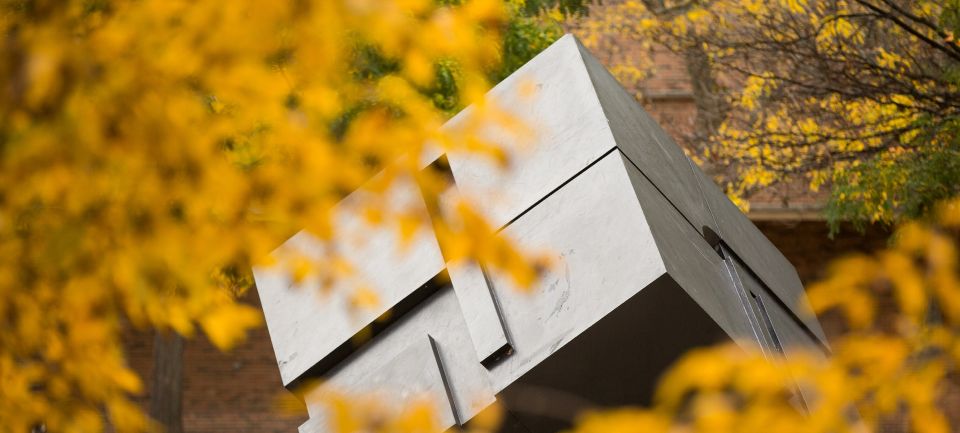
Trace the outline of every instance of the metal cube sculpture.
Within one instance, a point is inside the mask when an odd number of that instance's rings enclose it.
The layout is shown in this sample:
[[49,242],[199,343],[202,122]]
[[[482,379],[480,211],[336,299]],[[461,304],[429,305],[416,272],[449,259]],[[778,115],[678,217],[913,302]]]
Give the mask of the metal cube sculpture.
[[[576,38],[568,34],[493,89],[488,96],[534,126],[536,144],[514,147],[503,134],[513,162],[508,168],[468,153],[419,155],[421,168],[445,157],[459,193],[521,247],[556,251],[556,264],[530,289],[519,291],[508,277],[469,261],[446,263],[433,233],[420,233],[401,251],[397,231],[385,226],[374,230],[346,216],[366,200],[364,191],[355,192],[333,210],[336,244],[381,291],[382,309],[357,312],[337,290],[321,301],[309,280],[297,284],[278,268],[257,268],[254,274],[284,385],[291,389],[305,379],[323,378],[324,386],[309,391],[316,394],[332,387],[359,392],[376,390],[398,405],[415,396],[427,396],[435,402],[436,423],[443,428],[463,424],[492,403],[508,411],[502,432],[555,432],[567,427],[578,410],[607,406],[648,404],[658,376],[679,356],[691,348],[731,339],[743,346],[760,347],[772,362],[789,362],[796,347],[829,353],[822,329],[810,309],[795,269]],[[428,211],[415,182],[400,180],[387,192],[394,204]],[[315,254],[321,246],[309,233],[299,233],[277,250]],[[301,433],[326,431],[324,408],[306,396],[310,420],[300,428]],[[375,336],[358,348],[350,341],[358,332],[375,332]],[[467,107],[444,127],[469,121],[473,109]],[[802,411],[804,389],[786,383]],[[359,234],[372,240],[357,246],[348,239]],[[376,319],[390,308],[393,315],[389,324]],[[521,96],[518,87],[532,85],[533,95]]]

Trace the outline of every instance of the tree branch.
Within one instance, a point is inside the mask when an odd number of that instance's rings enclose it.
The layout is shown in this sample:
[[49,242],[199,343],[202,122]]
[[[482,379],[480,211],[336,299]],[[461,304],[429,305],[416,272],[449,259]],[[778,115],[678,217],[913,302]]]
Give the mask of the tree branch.
[[860,4],[874,11],[882,17],[893,22],[906,31],[911,34],[927,43],[927,44],[940,50],[960,63],[960,53],[957,52],[927,37],[920,32],[898,18],[893,14],[874,5],[865,0],[855,0]]

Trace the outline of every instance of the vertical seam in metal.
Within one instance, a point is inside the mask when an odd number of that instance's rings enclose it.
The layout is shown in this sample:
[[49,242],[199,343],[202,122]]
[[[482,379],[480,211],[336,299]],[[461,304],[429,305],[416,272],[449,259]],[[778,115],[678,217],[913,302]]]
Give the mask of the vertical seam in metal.
[[486,283],[488,291],[493,301],[494,307],[496,313],[508,345],[512,348],[513,344],[513,340],[510,333],[507,328],[505,318],[502,312],[502,307],[499,299],[494,289],[493,280],[489,277],[485,266],[478,262],[478,266],[480,267],[482,275]]
[[440,372],[442,382],[446,392],[451,408],[456,426],[462,426],[463,424],[461,420],[453,392],[451,384],[447,376],[446,370],[444,366],[438,345],[432,336],[428,334],[428,338],[435,357],[436,362]]
[[716,228],[717,235],[722,239],[723,237],[718,222],[714,213],[708,202],[706,201],[706,197],[703,191],[703,187],[700,182],[699,175],[698,177],[694,166],[695,162],[690,157],[685,155],[688,162],[691,173],[697,183],[700,194],[701,200],[703,204],[707,209],[714,223],[714,227]]
[[741,306],[753,332],[756,340],[765,355],[767,351],[765,339],[762,332],[758,318],[755,315],[747,297],[746,290],[743,286],[735,267],[732,261],[733,259],[721,242],[720,247],[724,254],[723,260],[728,272],[730,278],[741,304]]

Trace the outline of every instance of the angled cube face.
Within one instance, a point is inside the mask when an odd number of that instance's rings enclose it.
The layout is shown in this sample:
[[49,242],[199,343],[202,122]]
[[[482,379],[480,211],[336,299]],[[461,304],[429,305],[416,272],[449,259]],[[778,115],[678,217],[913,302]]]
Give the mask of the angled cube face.
[[498,302],[494,297],[487,272],[477,261],[470,259],[464,259],[456,262],[448,263],[447,268],[451,282],[454,288],[478,356],[484,365],[488,365],[494,362],[501,355],[512,348],[512,344],[504,329]]
[[[370,403],[372,409],[376,410],[384,416],[401,416],[413,406],[426,406],[429,410],[432,424],[439,427],[449,427],[457,422],[454,408],[449,404],[448,389],[444,382],[441,362],[435,341],[428,335],[413,339],[408,346],[388,361],[353,383],[349,388],[337,389],[337,396],[312,395],[312,399],[322,399],[326,397],[339,398],[345,397],[363,400]],[[334,415],[315,410],[309,422],[301,426],[300,433],[325,431],[328,420]],[[328,393],[333,391],[330,387],[320,390]]]
[[[417,159],[422,168],[441,160],[454,181],[435,209],[423,210],[435,218],[444,216],[444,197],[462,197],[499,229],[497,235],[525,250],[552,254],[553,262],[531,287],[519,287],[501,271],[468,259],[446,264],[432,235],[424,233],[418,247],[398,257],[389,233],[377,234],[375,247],[349,253],[387,289],[386,304],[396,303],[395,320],[362,346],[349,345],[350,337],[377,317],[372,314],[349,326],[335,304],[306,304],[304,291],[289,290],[290,280],[274,270],[257,270],[256,277],[285,385],[307,377],[322,377],[326,384],[305,395],[311,419],[300,432],[325,431],[327,415],[319,397],[335,389],[359,392],[380,387],[403,403],[414,389],[441,402],[436,404],[438,429],[462,424],[493,403],[509,411],[503,432],[549,433],[568,428],[576,411],[601,406],[647,404],[660,373],[690,348],[731,340],[744,347],[760,347],[772,362],[792,363],[798,346],[827,353],[826,341],[792,266],[573,36],[568,34],[493,89],[487,97],[529,127],[532,133],[522,138],[498,125],[479,125],[485,139],[500,142],[511,163],[505,167],[481,154],[427,148]],[[475,128],[476,112],[469,106],[443,128]],[[809,393],[794,383],[785,383],[794,393],[800,409]],[[409,183],[401,196],[421,198]],[[283,247],[303,245],[300,234]],[[283,372],[295,353],[301,361]]]
[[714,183],[697,165],[690,160],[690,164],[702,187],[704,202],[708,204],[716,222],[717,232],[725,244],[729,246],[731,252],[738,256],[787,307],[789,313],[799,318],[807,329],[815,335],[819,343],[828,347],[828,343],[821,327],[811,308],[795,269],[779,251]]
[[[366,190],[357,190],[331,210],[334,239],[324,241],[306,231],[298,233],[273,253],[276,262],[275,266],[254,268],[254,275],[284,385],[290,385],[312,368],[329,369],[352,351],[351,338],[398,304],[416,295],[415,291],[444,269],[444,262],[434,233],[419,230],[410,241],[401,239],[399,228],[392,225],[378,226],[354,217],[374,200],[386,199],[386,208],[397,211],[420,212],[426,219],[427,211],[419,189],[412,179],[399,178],[379,197]],[[299,282],[294,281],[289,271],[290,262],[296,260],[323,260],[325,252],[335,250],[355,268],[356,278],[350,278],[333,287],[322,288],[316,278],[309,277]],[[360,308],[351,301],[358,285],[370,288],[379,298],[378,304],[371,308]]]
[[[477,356],[455,292],[450,285],[443,285],[429,298],[332,369],[324,376],[325,386],[315,388],[304,396],[311,418],[326,418],[326,407],[321,404],[324,393],[334,390],[338,392],[354,392],[378,387],[396,388],[397,384],[388,380],[386,376],[371,376],[372,372],[380,370],[395,360],[411,359],[415,357],[410,351],[417,351],[417,356],[434,358],[443,377],[434,382],[434,389],[445,389],[450,394],[437,409],[451,414],[446,423],[438,426],[444,429],[469,420],[483,409],[494,402],[494,393],[486,376],[485,370]],[[428,336],[434,347],[422,345],[422,341],[428,341]],[[318,432],[328,431],[318,426]],[[398,403],[410,403],[410,399]]]
[[[483,139],[500,144],[508,162],[506,166],[491,158],[471,152],[451,151],[446,155],[462,198],[471,203],[495,227],[502,227],[598,159],[616,145],[573,37],[564,37],[496,86],[487,96],[491,103],[523,123],[528,130],[517,137],[518,131],[501,125],[483,125],[480,135]],[[446,123],[441,129],[452,130],[471,126],[475,120],[474,106],[469,106]],[[433,161],[440,154],[428,152],[420,158],[425,163]]]

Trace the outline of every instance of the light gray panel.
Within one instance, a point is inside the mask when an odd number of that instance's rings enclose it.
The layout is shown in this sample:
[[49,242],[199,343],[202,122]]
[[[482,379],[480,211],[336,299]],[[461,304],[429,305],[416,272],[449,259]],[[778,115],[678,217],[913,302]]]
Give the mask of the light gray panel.
[[433,344],[427,335],[413,341],[411,346],[354,385],[350,391],[358,393],[378,393],[386,404],[394,405],[398,410],[418,399],[427,399],[432,406],[438,426],[445,428],[453,425],[456,421],[446,390],[441,365],[433,349]]
[[717,222],[718,232],[721,238],[730,248],[772,291],[817,337],[826,346],[827,340],[806,296],[803,286],[794,267],[764,235],[714,183],[695,163],[688,162],[698,179],[703,196]]
[[701,234],[703,226],[715,227],[708,208],[701,198],[697,181],[688,168],[686,153],[650,116],[638,102],[577,39],[577,45],[590,76],[618,147],[650,180]]
[[309,419],[304,423],[298,427],[298,433],[325,433],[328,431],[325,427],[326,419],[323,417],[318,416]]
[[723,259],[677,211],[643,174],[624,157],[624,163],[640,203],[668,272],[677,282],[721,327],[732,338],[743,346],[757,347],[756,337]]
[[500,302],[506,328],[510,331],[513,353],[489,369],[494,391],[500,391],[666,272],[643,209],[636,198],[619,154],[612,153],[587,170],[504,229],[499,235],[514,239],[521,248],[555,253],[554,263],[531,288],[516,287],[510,277],[491,269],[490,275],[495,293]]
[[[373,398],[386,413],[397,414],[417,403],[424,402],[431,407],[435,425],[445,429],[454,425],[456,421],[447,395],[442,371],[428,336],[424,335],[410,342],[409,346],[379,368],[364,377],[347,390],[339,390],[345,394],[357,398]],[[330,418],[322,410],[300,429],[301,433],[314,432],[321,433],[333,430],[325,421]]]
[[[485,139],[500,144],[509,159],[505,167],[491,158],[461,150],[450,150],[447,154],[451,168],[462,196],[487,218],[494,228],[502,227],[615,146],[614,140],[572,35],[568,34],[538,55],[488,93],[489,100],[527,126],[532,133],[518,140],[510,129],[496,124],[484,126],[481,136]],[[468,127],[476,118],[476,107],[470,106],[446,123],[440,130]],[[421,156],[421,165],[425,165],[440,156],[437,149],[428,149]]]
[[[457,296],[478,355],[481,361],[486,364],[508,349],[509,339],[503,325],[497,305],[482,266],[475,259],[466,258],[447,263],[448,274]],[[438,200],[438,216],[449,222],[460,219],[456,208],[460,203],[460,192],[455,182],[451,182],[450,186],[440,193]]]
[[[444,269],[444,262],[435,236],[431,230],[420,230],[406,242],[401,239],[399,221],[390,218],[385,225],[373,226],[361,216],[360,210],[377,198],[367,190],[357,190],[332,209],[333,240],[325,242],[306,231],[301,231],[272,253],[277,262],[273,267],[254,267],[254,275],[284,385],[288,385],[393,306]],[[290,261],[302,258],[321,261],[334,249],[356,269],[356,278],[340,278],[336,286],[322,292],[317,278],[309,277],[297,284],[288,271]],[[404,210],[421,214],[426,219],[427,211],[420,191],[412,179],[399,176],[384,193],[386,208],[396,211]],[[354,305],[351,297],[358,285],[375,289],[380,301],[376,307],[361,309]]]
[[505,350],[510,345],[483,269],[474,259],[464,259],[449,263],[447,269],[456,294],[478,356],[480,360],[486,363],[488,359]]
[[[367,373],[381,368],[406,349],[410,341],[419,341],[429,335],[435,340],[458,412],[458,419],[465,422],[495,400],[484,367],[480,364],[453,288],[446,286],[369,342],[327,374],[325,384],[341,389],[351,389],[363,380]],[[322,413],[322,408],[311,404],[311,400],[326,391],[323,386],[305,394],[308,411],[312,417]]]

